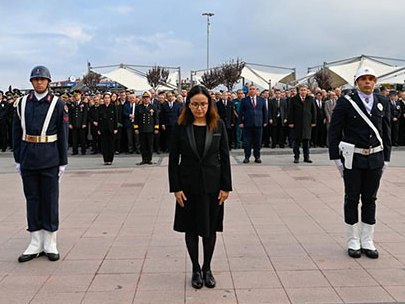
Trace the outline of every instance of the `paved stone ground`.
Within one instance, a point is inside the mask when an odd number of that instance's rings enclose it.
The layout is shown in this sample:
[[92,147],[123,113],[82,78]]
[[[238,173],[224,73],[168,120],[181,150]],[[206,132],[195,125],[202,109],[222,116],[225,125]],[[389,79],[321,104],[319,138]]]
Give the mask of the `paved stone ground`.
[[118,155],[111,167],[103,167],[101,156],[70,157],[70,163],[61,185],[59,248],[62,260],[52,263],[43,257],[20,265],[16,259],[29,242],[25,219],[25,208],[20,178],[15,172],[10,151],[0,155],[0,303],[42,303],[87,303],[170,303],[260,304],[264,303],[405,303],[405,151],[397,149],[393,152],[392,164],[384,174],[378,198],[378,222],[375,239],[380,253],[380,260],[371,260],[364,257],[355,261],[346,255],[342,214],[342,181],[336,169],[328,159],[325,149],[312,149],[314,164],[292,164],[291,150],[263,150],[263,164],[242,165],[242,151],[232,151],[233,192],[226,204],[224,233],[219,234],[212,268],[217,280],[217,288],[194,290],[190,285],[190,265],[182,235],[172,230],[174,207],[174,196],[168,193],[167,168],[167,155],[155,156],[156,165],[137,167],[139,156]]

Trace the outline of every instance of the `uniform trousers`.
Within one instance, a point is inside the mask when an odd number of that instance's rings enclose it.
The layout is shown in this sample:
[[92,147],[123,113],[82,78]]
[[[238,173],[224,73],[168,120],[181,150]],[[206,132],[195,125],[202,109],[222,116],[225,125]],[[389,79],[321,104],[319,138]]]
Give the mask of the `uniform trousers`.
[[276,125],[271,127],[272,146],[274,149],[278,143],[281,149],[282,147],[283,149],[285,141],[284,130],[284,126],[282,126],[282,121],[280,116],[276,118]]
[[70,130],[72,134],[72,149],[73,153],[78,153],[78,148],[80,142],[81,152],[81,153],[85,153],[86,151],[86,140],[87,128],[72,128],[74,129],[70,129]]
[[392,144],[395,146],[399,144],[399,120],[395,121],[396,122],[392,121],[391,124],[391,132]]
[[243,140],[245,159],[249,159],[251,155],[251,150],[253,146],[253,154],[255,159],[260,159],[260,151],[262,140],[262,134],[263,128],[261,127],[245,127],[242,129],[243,135]]
[[375,215],[376,211],[376,206],[375,202],[377,197],[376,197],[382,174],[382,168],[374,169],[363,169],[353,168],[350,170],[344,168],[344,184],[345,188],[344,205],[344,217],[345,223],[352,225],[358,222],[359,218],[358,213],[358,207],[359,201],[361,198],[361,221],[366,224],[373,225],[376,223]]
[[43,229],[52,232],[57,231],[59,224],[59,206],[58,202],[59,192],[59,179],[58,174],[59,170],[59,166],[44,169],[34,170],[21,169],[21,173],[23,184],[23,188],[26,199],[26,203],[28,227],[28,231],[33,232]]
[[8,132],[7,123],[6,121],[2,122],[4,121],[0,122],[0,141],[2,151],[6,151],[8,143]]
[[154,133],[152,132],[140,132],[139,137],[140,141],[140,145],[142,160],[146,162],[148,162],[152,160],[153,147],[154,137]]

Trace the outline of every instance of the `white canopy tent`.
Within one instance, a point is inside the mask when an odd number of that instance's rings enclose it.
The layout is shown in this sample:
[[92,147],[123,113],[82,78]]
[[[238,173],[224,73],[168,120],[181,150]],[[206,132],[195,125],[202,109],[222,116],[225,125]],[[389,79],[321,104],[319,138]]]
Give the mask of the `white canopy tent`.
[[373,69],[376,73],[378,77],[392,72],[398,69],[398,67],[381,61],[380,58],[362,55],[360,56],[351,58],[332,62],[324,63],[323,67],[324,67],[331,72],[332,80],[331,87],[338,87],[347,84],[354,86],[354,77],[357,70],[361,67],[369,67]]
[[378,79],[378,83],[397,84],[405,84],[405,67],[400,67],[402,68],[399,68],[394,71],[387,74],[381,75]]

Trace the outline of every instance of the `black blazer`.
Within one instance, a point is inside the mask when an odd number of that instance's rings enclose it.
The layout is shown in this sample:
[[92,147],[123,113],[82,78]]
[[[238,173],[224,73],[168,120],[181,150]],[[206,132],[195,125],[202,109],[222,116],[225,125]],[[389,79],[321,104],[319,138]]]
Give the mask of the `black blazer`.
[[103,104],[98,107],[98,130],[102,133],[108,133],[112,134],[114,130],[117,130],[118,128],[117,110],[115,105],[111,103],[107,106]]
[[[329,128],[329,155],[331,160],[341,158],[338,146],[340,141],[348,142],[359,148],[366,148],[379,146],[379,142],[374,132],[357,112],[346,98],[340,97],[337,102],[332,114],[331,122]],[[389,104],[387,100],[381,98],[374,94],[374,100],[373,107],[371,111],[371,115],[369,115],[357,92],[350,96],[368,117],[377,129],[383,141],[384,151],[366,156],[355,153],[353,159],[353,168],[368,169],[382,168],[385,161],[390,161],[391,147],[391,129],[390,125],[391,117],[391,113]]]
[[202,158],[198,153],[192,125],[187,126],[183,126],[176,124],[173,130],[172,140],[169,157],[169,176],[170,192],[184,191],[186,195],[188,194],[217,193],[221,190],[226,191],[232,191],[230,160],[227,135],[225,126],[223,122],[219,119],[217,131],[211,132],[207,129],[205,141],[204,152]]

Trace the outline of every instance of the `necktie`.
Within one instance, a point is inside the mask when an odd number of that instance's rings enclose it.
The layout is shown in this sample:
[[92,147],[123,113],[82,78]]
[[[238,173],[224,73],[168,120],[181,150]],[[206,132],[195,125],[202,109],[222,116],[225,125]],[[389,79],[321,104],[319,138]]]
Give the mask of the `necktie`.
[[169,104],[170,109],[172,109],[173,104],[172,103],[171,101]]
[[255,99],[256,98],[252,97],[252,102],[254,109],[256,106],[256,104]]

